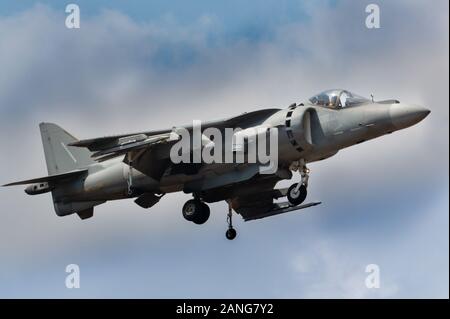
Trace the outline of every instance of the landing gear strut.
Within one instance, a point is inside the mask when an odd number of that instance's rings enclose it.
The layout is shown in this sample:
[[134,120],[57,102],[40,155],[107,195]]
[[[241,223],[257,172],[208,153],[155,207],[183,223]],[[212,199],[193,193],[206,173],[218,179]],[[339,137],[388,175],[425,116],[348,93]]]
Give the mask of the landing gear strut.
[[228,240],[232,240],[236,238],[237,234],[236,230],[233,228],[232,221],[232,210],[231,203],[227,204],[229,205],[227,217],[228,229],[226,232],[226,237]]
[[304,202],[307,196],[307,190],[310,170],[306,166],[306,165],[303,159],[293,165],[293,170],[299,170],[301,177],[301,183],[296,183],[290,186],[287,193],[287,197],[289,202],[293,205],[297,206]]
[[128,164],[129,162],[129,167],[127,181],[127,193],[129,197],[132,197],[134,192],[133,185],[133,170],[132,172],[133,166],[133,157],[131,152],[128,152],[127,154]]

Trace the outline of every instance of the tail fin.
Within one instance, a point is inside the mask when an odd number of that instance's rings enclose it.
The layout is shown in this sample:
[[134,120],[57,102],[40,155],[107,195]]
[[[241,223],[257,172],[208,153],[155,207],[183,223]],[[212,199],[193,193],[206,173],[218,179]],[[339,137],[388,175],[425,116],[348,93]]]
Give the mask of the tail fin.
[[77,139],[60,127],[52,123],[40,123],[40,129],[48,172],[49,175],[61,174],[73,170],[85,168],[94,162],[91,157],[91,153],[87,149],[70,146],[67,145],[77,141]]

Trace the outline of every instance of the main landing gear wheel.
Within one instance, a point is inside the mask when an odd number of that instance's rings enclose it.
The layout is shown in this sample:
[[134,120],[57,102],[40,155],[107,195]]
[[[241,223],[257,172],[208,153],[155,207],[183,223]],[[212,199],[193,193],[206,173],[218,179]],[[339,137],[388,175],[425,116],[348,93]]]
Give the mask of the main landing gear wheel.
[[184,204],[182,211],[183,217],[187,220],[195,223],[196,224],[203,224],[209,219],[210,213],[210,211],[209,206],[197,199],[193,199],[188,201]]
[[210,216],[210,209],[208,205],[202,202],[200,204],[201,207],[200,214],[199,214],[195,216],[194,217],[192,221],[196,224],[200,225],[206,223]]
[[303,203],[307,196],[307,189],[305,185],[304,184],[298,185],[300,184],[296,183],[292,185],[291,185],[288,190],[287,195],[288,200],[291,204],[296,206],[301,204],[302,203]]

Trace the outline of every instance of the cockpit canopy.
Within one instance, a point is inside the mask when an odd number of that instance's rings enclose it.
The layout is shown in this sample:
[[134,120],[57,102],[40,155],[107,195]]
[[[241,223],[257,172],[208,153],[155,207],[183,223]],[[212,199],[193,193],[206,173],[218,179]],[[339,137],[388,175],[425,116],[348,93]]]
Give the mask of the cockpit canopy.
[[370,102],[370,100],[345,90],[337,89],[325,91],[316,95],[309,99],[309,102],[314,105],[322,106],[337,109],[343,108],[344,107],[353,106],[365,103]]

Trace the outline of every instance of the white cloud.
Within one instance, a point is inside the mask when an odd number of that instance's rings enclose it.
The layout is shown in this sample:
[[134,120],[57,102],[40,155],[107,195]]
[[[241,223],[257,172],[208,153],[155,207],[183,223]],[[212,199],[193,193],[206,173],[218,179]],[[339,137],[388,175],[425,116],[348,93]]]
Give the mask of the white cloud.
[[[353,235],[348,238],[336,232],[333,238],[325,240],[319,239],[309,246],[304,246],[291,256],[291,268],[295,284],[298,288],[296,296],[304,298],[448,298],[448,254],[444,255],[448,250],[448,200],[443,199],[431,205],[426,212],[420,211],[412,226],[397,230],[394,236],[386,236],[388,244],[383,241],[383,234],[370,240]],[[365,287],[366,271],[365,267],[369,264],[377,264],[380,268],[380,289],[369,289]],[[361,240],[361,244],[353,244],[354,240]],[[410,211],[411,215],[416,215],[415,211]]]
[[361,261],[339,253],[334,245],[326,242],[321,242],[314,246],[294,257],[293,266],[294,271],[297,273],[294,277],[299,288],[299,297],[304,298],[393,298],[398,291],[396,284],[383,279],[383,268],[381,268],[381,283],[380,288],[374,288],[370,289],[366,287],[365,281],[368,274],[365,272],[367,264],[365,264]]

